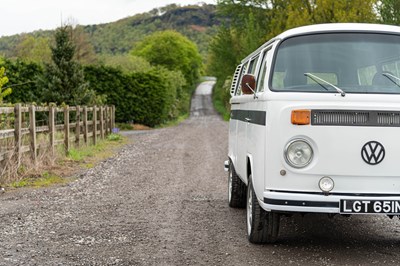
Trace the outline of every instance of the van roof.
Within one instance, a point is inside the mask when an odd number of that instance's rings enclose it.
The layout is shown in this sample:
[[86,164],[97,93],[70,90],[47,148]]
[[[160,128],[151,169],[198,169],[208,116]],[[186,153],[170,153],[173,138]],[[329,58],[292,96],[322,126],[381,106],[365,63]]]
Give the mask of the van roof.
[[307,34],[311,33],[332,32],[347,32],[379,32],[396,33],[400,34],[400,27],[396,26],[380,24],[358,23],[329,23],[325,24],[319,24],[299,27],[295,28],[285,31],[262,45],[255,51],[242,60],[242,64],[248,60],[258,53],[265,47],[269,45],[275,41],[285,39],[293,36]]
[[319,24],[299,27],[288,30],[282,33],[275,38],[282,39],[290,37],[295,35],[299,35],[307,33],[322,32],[348,31],[352,31],[381,32],[389,32],[400,33],[400,27],[396,26],[387,25],[379,24],[357,23],[331,23],[327,24]]

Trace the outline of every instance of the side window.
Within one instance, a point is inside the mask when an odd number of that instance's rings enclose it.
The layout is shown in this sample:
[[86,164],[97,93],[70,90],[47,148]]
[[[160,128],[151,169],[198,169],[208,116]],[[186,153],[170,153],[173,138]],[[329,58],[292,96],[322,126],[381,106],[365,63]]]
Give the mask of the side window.
[[264,90],[264,84],[267,72],[267,56],[270,49],[267,49],[263,54],[263,56],[259,73],[257,81],[257,91],[259,92],[263,92]]
[[250,63],[249,68],[247,73],[249,74],[253,74],[254,75],[255,73],[257,62],[259,58],[259,56],[258,56],[254,58],[250,61]]
[[242,79],[244,75],[247,71],[248,62],[247,62],[245,63],[244,63],[239,77],[238,82],[237,89],[235,95],[240,95],[242,94],[241,83]]
[[235,95],[242,95],[242,91],[241,84],[242,79],[245,74],[255,74],[257,62],[259,58],[259,56],[253,57],[250,61],[243,63],[243,65],[238,81],[237,89]]

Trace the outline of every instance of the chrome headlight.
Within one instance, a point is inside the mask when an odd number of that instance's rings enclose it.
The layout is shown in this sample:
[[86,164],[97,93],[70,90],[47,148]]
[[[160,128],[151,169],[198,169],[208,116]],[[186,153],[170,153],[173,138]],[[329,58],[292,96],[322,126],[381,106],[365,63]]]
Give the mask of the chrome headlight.
[[313,150],[310,144],[304,140],[302,139],[297,139],[290,141],[287,145],[285,149],[285,158],[287,163],[291,166],[297,168],[302,168],[306,166],[312,161],[313,155]]

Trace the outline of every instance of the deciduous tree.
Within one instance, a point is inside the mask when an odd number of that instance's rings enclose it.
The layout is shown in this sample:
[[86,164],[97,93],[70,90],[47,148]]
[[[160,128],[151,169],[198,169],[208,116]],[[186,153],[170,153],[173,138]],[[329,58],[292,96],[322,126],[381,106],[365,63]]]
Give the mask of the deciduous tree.
[[27,61],[18,59],[17,60],[5,59],[0,64],[1,66],[5,67],[7,77],[9,80],[8,86],[12,87],[12,94],[8,95],[4,100],[8,102],[15,103],[26,103],[39,102],[41,90],[39,90],[35,81],[36,77],[43,73],[43,68],[42,64],[36,63],[31,61]]
[[131,73],[134,72],[145,72],[149,71],[152,67],[148,61],[145,58],[131,55],[129,54],[125,54],[123,55],[104,55],[100,57],[100,62],[105,65],[110,66],[121,69],[125,72]]
[[7,77],[5,75],[5,69],[4,67],[0,67],[0,102],[1,104],[3,102],[3,98],[12,93],[12,89],[10,88],[3,88],[4,85],[9,81]]
[[31,61],[37,63],[51,63],[51,54],[50,43],[49,38],[41,37],[36,38],[31,35],[25,35],[22,39],[17,45],[14,50],[14,55],[19,59],[26,61]]
[[363,22],[366,23],[376,22],[376,15],[373,8],[376,1],[372,0],[311,0],[306,1],[302,0],[293,0],[288,2],[288,14],[286,26],[286,30],[294,27],[308,25],[312,24],[329,23]]
[[75,54],[74,59],[80,63],[83,64],[91,64],[95,63],[97,59],[96,56],[94,48],[90,41],[88,34],[84,31],[82,26],[76,26],[72,31],[72,39],[75,46]]
[[184,36],[177,32],[169,30],[170,31],[157,32],[149,36],[137,45],[132,52],[133,55],[144,57],[149,62],[153,65],[158,65],[163,66],[170,70],[177,71],[181,71],[190,87],[194,85],[198,80],[202,66],[202,59],[195,44]]
[[398,25],[400,25],[400,1],[396,0],[379,0],[376,5],[378,12],[380,21],[385,24]]

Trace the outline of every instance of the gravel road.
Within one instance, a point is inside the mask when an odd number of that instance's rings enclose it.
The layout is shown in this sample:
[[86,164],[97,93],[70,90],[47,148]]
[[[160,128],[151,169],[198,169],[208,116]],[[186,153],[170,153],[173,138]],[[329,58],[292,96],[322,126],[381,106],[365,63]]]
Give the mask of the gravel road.
[[336,216],[332,219],[322,215],[295,216],[282,218],[282,228],[278,243],[274,245],[252,245],[246,240],[245,225],[245,210],[229,208],[227,202],[227,175],[223,170],[223,162],[226,158],[228,125],[217,116],[211,107],[209,94],[213,81],[208,81],[199,88],[192,102],[192,116],[179,126],[136,133],[125,133],[133,140],[116,155],[84,173],[75,181],[67,185],[48,189],[31,189],[5,193],[0,196],[0,265],[287,265],[398,265],[400,257],[400,219],[374,216],[353,216],[349,218]]

